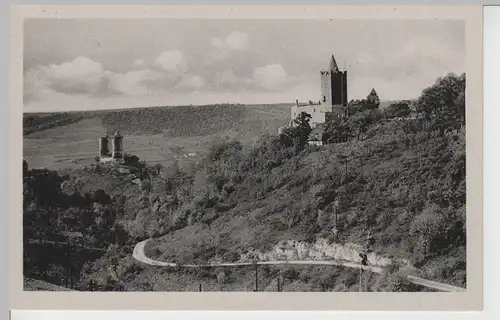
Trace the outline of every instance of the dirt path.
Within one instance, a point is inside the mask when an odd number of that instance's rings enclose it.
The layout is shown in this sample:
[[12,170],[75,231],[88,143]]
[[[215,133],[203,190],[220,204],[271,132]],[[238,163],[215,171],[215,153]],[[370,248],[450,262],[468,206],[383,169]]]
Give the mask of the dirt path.
[[[152,266],[169,267],[201,268],[206,267],[229,267],[257,265],[333,265],[366,270],[374,273],[381,274],[383,270],[379,267],[367,266],[352,262],[348,262],[331,260],[322,261],[302,260],[285,260],[267,261],[247,262],[225,263],[197,264],[183,264],[181,265],[176,263],[154,260],[146,256],[144,250],[145,246],[150,239],[137,243],[133,251],[133,257],[138,261]],[[464,292],[466,289],[420,278],[413,276],[408,276],[408,280],[415,284],[440,291],[449,292]]]

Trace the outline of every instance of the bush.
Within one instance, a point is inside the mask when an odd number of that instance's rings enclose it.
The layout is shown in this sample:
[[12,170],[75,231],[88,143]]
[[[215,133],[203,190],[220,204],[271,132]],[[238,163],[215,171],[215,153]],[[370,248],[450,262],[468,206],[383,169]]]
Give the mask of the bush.
[[211,146],[208,154],[207,159],[213,162],[226,158],[235,153],[242,150],[242,146],[240,142],[236,140],[224,141],[217,141]]
[[111,198],[104,190],[100,189],[94,191],[92,197],[92,201],[103,205],[106,205],[111,203]]
[[138,157],[135,155],[133,155],[125,154],[123,158],[124,162],[124,163],[126,166],[130,166],[136,168],[141,168],[144,166],[141,166],[139,157]]
[[394,118],[406,118],[410,116],[411,114],[411,110],[409,105],[410,101],[402,101],[394,103],[390,104],[384,111],[384,114],[385,118],[389,119]]
[[385,273],[382,277],[378,285],[374,289],[374,291],[393,292],[411,292],[420,291],[418,287],[410,282],[410,280],[406,277],[410,274],[408,272],[401,270],[396,271],[398,272],[392,273]]

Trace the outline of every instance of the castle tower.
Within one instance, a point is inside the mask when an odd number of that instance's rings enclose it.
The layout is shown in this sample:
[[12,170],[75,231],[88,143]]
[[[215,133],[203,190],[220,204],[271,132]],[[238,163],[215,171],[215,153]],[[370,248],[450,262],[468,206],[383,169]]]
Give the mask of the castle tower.
[[380,101],[378,95],[375,90],[373,87],[370,93],[367,97],[367,100],[372,103],[378,104]]
[[336,61],[332,54],[328,70],[321,70],[321,103],[326,105],[347,107],[347,97],[347,71],[340,71]]
[[121,159],[123,156],[123,137],[118,130],[114,135],[113,137],[112,156],[115,159]]
[[110,156],[109,143],[109,139],[107,135],[99,138],[99,156],[102,157],[108,157]]

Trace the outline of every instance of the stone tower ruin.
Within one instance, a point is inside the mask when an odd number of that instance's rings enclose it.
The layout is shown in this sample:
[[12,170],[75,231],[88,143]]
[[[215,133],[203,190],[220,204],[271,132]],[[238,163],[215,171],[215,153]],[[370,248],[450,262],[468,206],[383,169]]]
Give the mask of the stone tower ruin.
[[118,130],[114,135],[112,140],[113,144],[112,149],[112,158],[115,159],[122,159],[123,157],[123,136]]
[[105,157],[109,157],[111,156],[109,148],[109,138],[107,134],[106,136],[100,137],[99,142],[99,157],[101,158]]

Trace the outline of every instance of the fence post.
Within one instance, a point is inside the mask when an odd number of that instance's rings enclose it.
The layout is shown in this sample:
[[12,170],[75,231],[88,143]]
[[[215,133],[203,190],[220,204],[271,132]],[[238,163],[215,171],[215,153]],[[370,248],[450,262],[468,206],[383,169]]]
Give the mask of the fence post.
[[280,292],[280,280],[278,275],[277,280],[277,292]]
[[202,292],[202,286],[200,282],[199,285],[199,292]]

